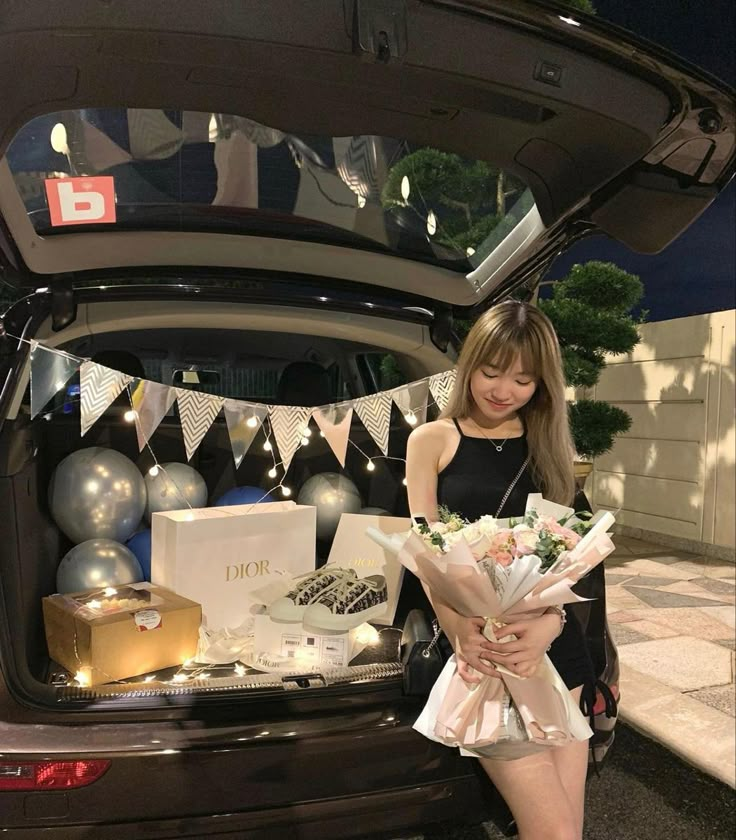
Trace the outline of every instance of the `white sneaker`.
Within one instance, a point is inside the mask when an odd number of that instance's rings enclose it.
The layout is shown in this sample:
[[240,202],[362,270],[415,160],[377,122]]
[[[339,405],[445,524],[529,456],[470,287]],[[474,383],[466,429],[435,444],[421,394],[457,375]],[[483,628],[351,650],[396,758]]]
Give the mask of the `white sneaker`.
[[275,620],[289,622],[300,622],[308,606],[312,604],[331,587],[344,580],[356,580],[355,570],[336,567],[324,567],[317,570],[295,578],[292,590],[285,596],[274,601],[268,608],[268,615]]
[[317,629],[336,631],[346,631],[379,617],[386,612],[388,606],[386,579],[380,574],[358,579],[345,578],[326,589],[305,609],[302,620],[304,625]]

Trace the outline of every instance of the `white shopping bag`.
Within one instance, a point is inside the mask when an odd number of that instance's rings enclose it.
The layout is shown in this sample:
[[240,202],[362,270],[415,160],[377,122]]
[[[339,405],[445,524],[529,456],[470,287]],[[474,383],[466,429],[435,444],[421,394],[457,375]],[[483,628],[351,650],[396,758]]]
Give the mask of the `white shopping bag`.
[[382,575],[386,577],[388,600],[386,610],[381,616],[371,619],[372,623],[389,625],[393,623],[403,579],[404,567],[399,563],[395,553],[380,545],[365,532],[368,528],[387,536],[395,534],[407,534],[411,528],[410,518],[360,514],[342,514],[329,556],[328,564],[354,570],[359,578],[377,575]]
[[208,628],[238,627],[249,615],[252,603],[251,592],[262,587],[284,571],[298,576],[315,569],[316,508],[287,501],[283,502],[219,507],[154,513],[152,520],[152,541],[151,574],[153,582],[201,604],[205,623]]

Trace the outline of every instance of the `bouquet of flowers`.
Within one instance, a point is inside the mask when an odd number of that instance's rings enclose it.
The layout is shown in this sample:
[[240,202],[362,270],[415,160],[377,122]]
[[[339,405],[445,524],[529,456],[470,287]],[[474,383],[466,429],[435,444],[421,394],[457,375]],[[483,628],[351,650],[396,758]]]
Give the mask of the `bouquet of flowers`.
[[[484,517],[471,524],[446,510],[440,512],[440,522],[431,524],[419,519],[407,536],[389,539],[369,528],[369,535],[398,554],[398,560],[461,615],[485,617],[484,635],[492,642],[505,641],[503,626],[540,615],[548,609],[585,600],[572,592],[571,587],[615,549],[608,533],[615,519],[606,511],[587,519],[568,508],[545,500],[539,493],[528,496],[525,515],[519,520]],[[532,677],[523,678],[494,662],[501,678],[482,675],[481,683],[470,686],[459,676],[454,655],[445,665],[415,726],[426,737],[460,749],[465,754],[511,759],[542,749],[588,738],[592,731],[547,656]]]

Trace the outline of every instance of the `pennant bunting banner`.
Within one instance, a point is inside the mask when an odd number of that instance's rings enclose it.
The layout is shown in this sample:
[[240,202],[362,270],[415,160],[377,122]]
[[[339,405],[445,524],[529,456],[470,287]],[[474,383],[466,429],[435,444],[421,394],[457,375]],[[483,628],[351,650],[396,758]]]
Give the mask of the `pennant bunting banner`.
[[387,456],[388,450],[389,435],[392,403],[391,392],[381,392],[377,394],[353,400],[353,406],[357,414],[383,454]]
[[393,391],[393,399],[404,416],[411,425],[421,425],[426,422],[429,393],[428,380],[424,379],[401,387]]
[[439,410],[443,411],[448,403],[456,380],[456,369],[452,369],[429,377],[429,390]]
[[186,452],[188,462],[201,442],[223,405],[224,398],[185,389],[176,388],[176,395]]
[[31,370],[30,374],[31,392],[31,418],[35,417],[68,382],[80,368],[82,360],[58,351],[51,351],[34,341],[31,352]]
[[253,440],[260,429],[265,418],[268,414],[268,409],[265,405],[250,404],[227,398],[224,402],[224,412],[227,424],[236,469],[239,467]]
[[135,419],[139,450],[142,451],[173,404],[177,396],[175,388],[145,380],[137,380],[131,391],[131,401],[136,415]]
[[337,404],[316,409],[312,415],[327,441],[341,466],[345,467],[345,462],[353,412],[353,408],[348,404]]
[[284,471],[288,471],[292,459],[304,436],[304,432],[308,425],[309,418],[313,411],[312,407],[270,406],[269,411],[270,422],[273,430]]
[[190,460],[220,411],[224,413],[236,468],[240,466],[267,417],[286,473],[307,431],[312,416],[341,466],[345,466],[353,413],[357,415],[384,456],[388,455],[392,407],[394,402],[411,426],[426,423],[428,403],[434,402],[441,412],[447,407],[456,379],[456,371],[451,369],[390,390],[333,404],[305,407],[258,404],[189,390],[140,379],[32,341],[30,374],[31,392],[31,416],[36,417],[79,370],[80,392],[81,435],[85,434],[126,387],[133,383],[130,394],[139,448],[145,447],[176,400],[178,406],[187,459]]
[[80,365],[81,433],[83,437],[91,427],[120,394],[127,385],[132,381],[133,377],[86,360]]

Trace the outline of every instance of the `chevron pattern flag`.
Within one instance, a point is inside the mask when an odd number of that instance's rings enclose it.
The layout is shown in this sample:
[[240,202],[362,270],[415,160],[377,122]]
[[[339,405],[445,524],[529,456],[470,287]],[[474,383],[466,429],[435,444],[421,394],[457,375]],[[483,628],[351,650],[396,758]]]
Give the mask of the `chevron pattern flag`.
[[136,414],[135,420],[139,448],[140,452],[148,442],[173,404],[176,397],[176,390],[169,386],[144,380],[138,380],[131,391],[131,401]]
[[366,428],[384,455],[388,454],[388,448],[392,401],[390,392],[382,392],[353,401],[353,407]]
[[316,409],[312,415],[339,462],[341,466],[345,467],[345,462],[353,412],[353,408],[348,404],[337,404]]
[[445,408],[449,401],[456,379],[456,369],[452,369],[429,377],[429,390],[436,404],[441,412]]
[[427,406],[429,399],[429,383],[428,379],[423,379],[406,385],[400,388],[396,389],[392,392],[393,399],[400,410],[405,417],[413,415],[416,419],[416,423],[412,423],[412,425],[420,425],[426,422],[427,412]]
[[34,418],[67,383],[80,368],[81,360],[75,357],[56,351],[52,351],[33,341],[31,353],[31,371],[30,375],[31,391],[31,418]]
[[378,171],[380,151],[380,140],[373,136],[361,135],[352,137],[348,146],[342,158],[337,164],[336,169],[341,179],[356,195],[360,195],[366,199],[379,199],[381,191],[378,179]]
[[299,446],[313,410],[311,407],[277,406],[270,406],[269,411],[269,417],[282,463],[284,472],[288,470],[294,454]]
[[122,373],[86,360],[80,367],[80,394],[81,436],[85,434],[132,380],[131,376]]
[[189,390],[177,388],[176,393],[187,459],[189,461],[201,442],[223,405],[224,398]]
[[251,404],[230,399],[226,399],[224,403],[224,412],[227,424],[236,469],[239,467],[268,413],[267,407],[263,405]]

